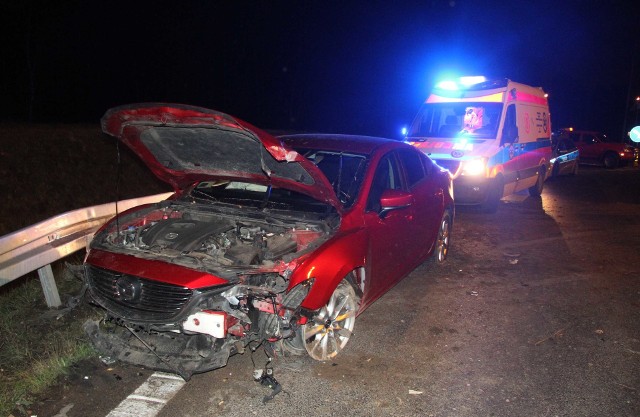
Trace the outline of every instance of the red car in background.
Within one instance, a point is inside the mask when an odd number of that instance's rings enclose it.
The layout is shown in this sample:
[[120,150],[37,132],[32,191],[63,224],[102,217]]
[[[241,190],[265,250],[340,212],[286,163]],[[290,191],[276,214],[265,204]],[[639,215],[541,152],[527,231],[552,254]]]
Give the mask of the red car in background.
[[574,142],[579,151],[580,157],[580,163],[585,163],[601,165],[607,168],[615,168],[628,163],[634,160],[634,148],[622,142],[611,142],[603,133],[592,131],[576,130],[572,128],[567,128],[560,131],[560,137],[566,136]]
[[450,174],[433,163],[425,154],[402,142],[370,137],[335,135],[299,135],[275,137],[238,119],[216,111],[183,105],[143,104],[110,109],[102,119],[102,129],[132,149],[158,177],[174,186],[175,194],[165,202],[137,207],[120,214],[96,232],[88,250],[84,266],[90,299],[105,310],[104,321],[88,321],[84,327],[98,350],[114,359],[176,373],[188,378],[193,374],[225,366],[230,355],[241,352],[251,343],[264,343],[277,352],[307,353],[316,360],[328,360],[340,352],[351,337],[357,315],[431,255],[440,263],[447,257],[455,211]]

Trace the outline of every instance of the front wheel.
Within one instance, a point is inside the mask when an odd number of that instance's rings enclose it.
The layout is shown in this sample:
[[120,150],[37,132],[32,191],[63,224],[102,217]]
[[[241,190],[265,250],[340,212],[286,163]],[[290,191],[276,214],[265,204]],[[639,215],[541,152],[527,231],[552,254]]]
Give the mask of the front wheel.
[[343,279],[336,288],[325,306],[318,310],[312,318],[304,325],[299,328],[295,338],[287,341],[289,351],[305,349],[312,358],[319,361],[326,361],[335,357],[345,346],[350,339],[354,328],[359,299],[352,285],[347,279]]
[[539,197],[541,194],[543,189],[545,177],[545,170],[543,166],[542,165],[539,169],[538,176],[536,183],[536,184],[528,189],[529,195],[533,197]]
[[497,210],[500,201],[503,196],[504,190],[504,184],[501,176],[497,176],[493,181],[490,186],[486,199],[480,206],[481,211],[488,213],[495,213]]
[[450,235],[452,227],[452,217],[450,211],[445,211],[440,222],[437,238],[435,244],[435,259],[436,263],[440,264],[444,262],[448,256],[450,243]]

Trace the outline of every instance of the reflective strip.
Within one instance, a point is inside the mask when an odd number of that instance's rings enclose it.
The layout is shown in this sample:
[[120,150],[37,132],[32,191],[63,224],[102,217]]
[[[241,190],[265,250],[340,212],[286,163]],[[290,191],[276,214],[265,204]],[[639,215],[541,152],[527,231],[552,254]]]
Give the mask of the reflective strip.
[[487,95],[475,97],[451,98],[432,94],[427,98],[426,103],[445,103],[480,102],[494,102],[503,103],[503,92],[498,93]]
[[159,372],[155,372],[139,387],[113,410],[106,417],[155,417],[166,404],[183,386],[185,382],[180,376]]
[[514,97],[510,94],[508,94],[508,98],[507,102],[511,102],[516,101],[524,103],[529,103],[546,106],[548,104],[548,100],[545,97],[519,91],[516,91],[516,96]]

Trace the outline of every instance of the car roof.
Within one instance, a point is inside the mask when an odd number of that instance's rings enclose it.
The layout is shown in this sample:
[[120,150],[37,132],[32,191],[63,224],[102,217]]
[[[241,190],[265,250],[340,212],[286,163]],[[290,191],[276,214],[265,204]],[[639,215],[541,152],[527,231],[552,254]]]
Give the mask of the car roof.
[[379,148],[386,145],[394,146],[394,144],[400,147],[405,146],[411,148],[411,146],[407,145],[400,141],[379,137],[356,135],[334,134],[297,134],[280,136],[278,137],[289,146],[295,149],[307,148],[308,149],[318,149],[336,151],[343,151],[369,155]]

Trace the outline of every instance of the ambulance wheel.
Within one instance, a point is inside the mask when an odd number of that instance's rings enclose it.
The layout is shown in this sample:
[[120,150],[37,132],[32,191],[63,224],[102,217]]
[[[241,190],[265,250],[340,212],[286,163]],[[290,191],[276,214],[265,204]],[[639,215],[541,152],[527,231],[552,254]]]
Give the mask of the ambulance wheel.
[[544,183],[545,170],[543,166],[542,165],[539,169],[538,176],[536,183],[536,184],[528,189],[529,193],[530,196],[535,197],[539,197],[541,194],[543,189]]
[[480,207],[483,212],[490,213],[496,213],[497,209],[504,192],[504,183],[501,176],[499,176],[494,179],[493,185],[490,188],[485,201]]

